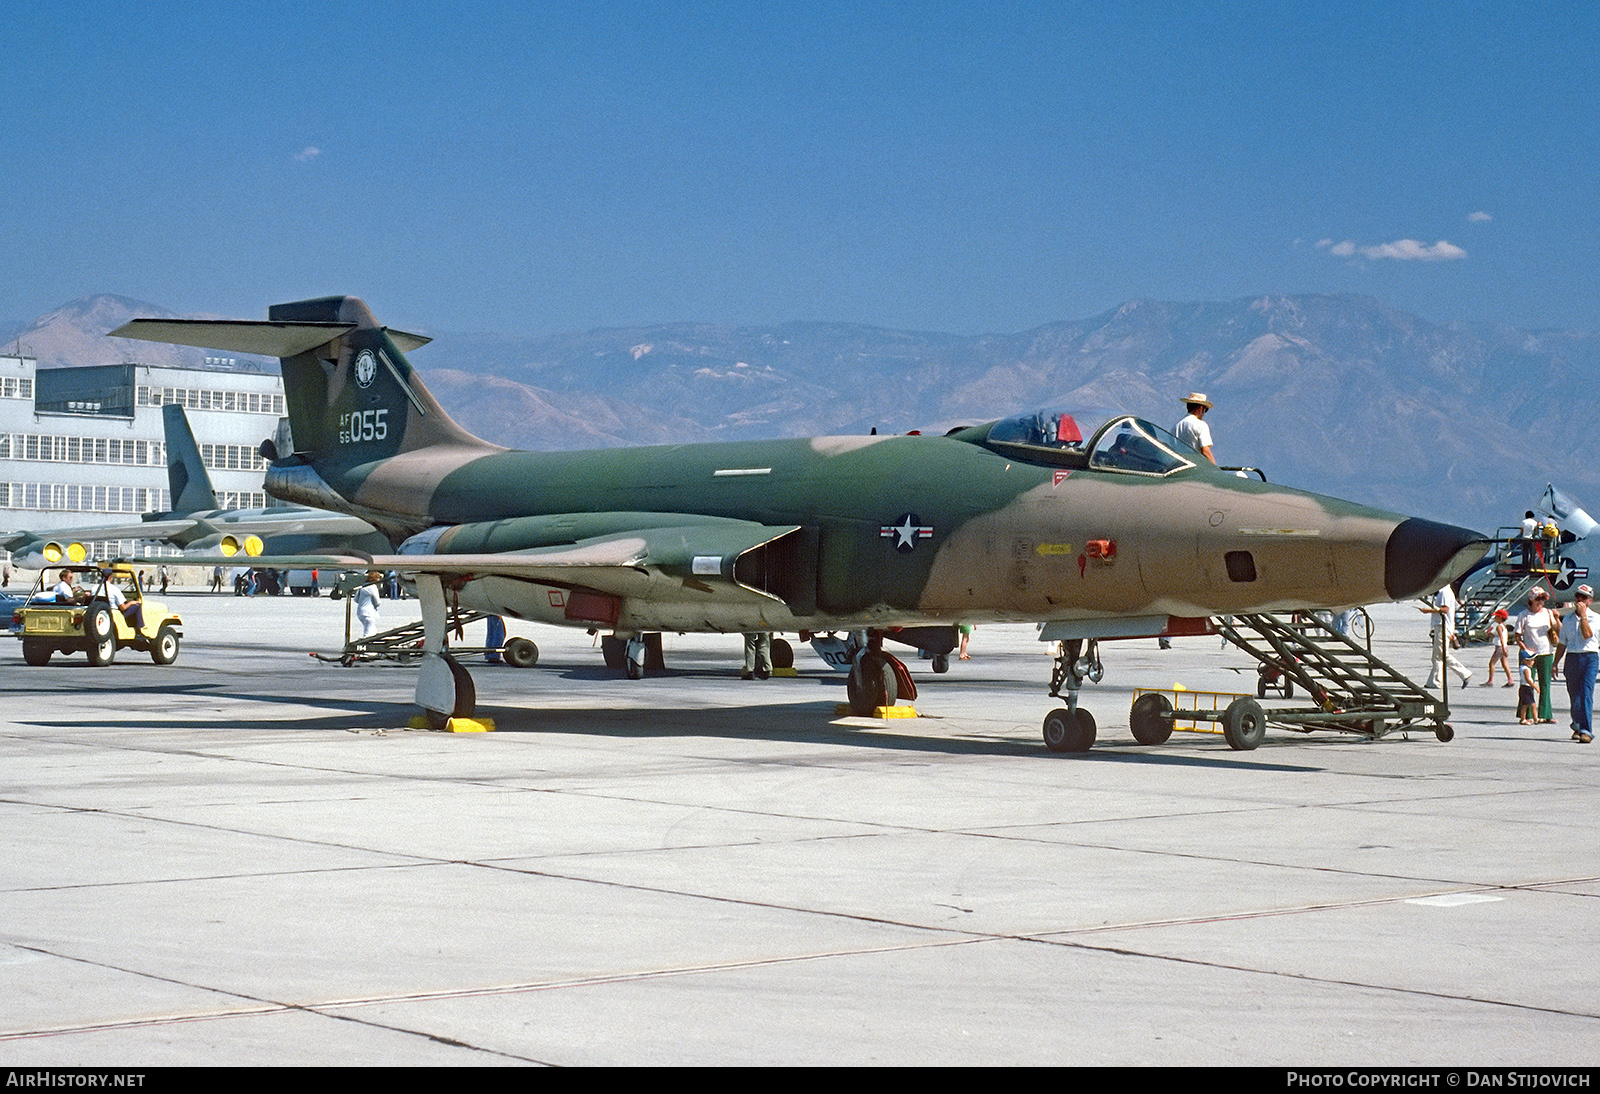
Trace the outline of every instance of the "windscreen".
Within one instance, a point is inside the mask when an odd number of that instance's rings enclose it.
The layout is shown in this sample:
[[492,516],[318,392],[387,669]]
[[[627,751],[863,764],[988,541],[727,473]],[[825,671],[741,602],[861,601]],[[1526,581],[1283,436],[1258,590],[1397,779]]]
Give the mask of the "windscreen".
[[1090,467],[1103,470],[1163,475],[1194,465],[1192,461],[1178,454],[1187,448],[1171,434],[1148,421],[1126,415],[1107,424],[1095,438],[1089,458]]

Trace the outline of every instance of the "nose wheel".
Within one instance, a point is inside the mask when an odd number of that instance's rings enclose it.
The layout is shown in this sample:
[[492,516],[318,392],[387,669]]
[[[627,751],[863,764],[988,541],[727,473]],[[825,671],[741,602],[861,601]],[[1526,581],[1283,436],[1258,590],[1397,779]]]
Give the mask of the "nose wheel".
[[1091,713],[1082,708],[1069,708],[1063,707],[1053,711],[1045,717],[1043,724],[1043,736],[1046,747],[1053,752],[1084,752],[1092,748],[1096,735],[1096,723]]
[[1091,749],[1096,736],[1096,722],[1091,713],[1077,705],[1077,697],[1085,679],[1098,683],[1103,678],[1103,665],[1098,654],[1098,642],[1090,638],[1085,656],[1083,639],[1070,639],[1062,642],[1053,665],[1050,696],[1060,697],[1062,687],[1066,688],[1067,705],[1051,712],[1044,718],[1043,735],[1045,746],[1052,752],[1082,752]]

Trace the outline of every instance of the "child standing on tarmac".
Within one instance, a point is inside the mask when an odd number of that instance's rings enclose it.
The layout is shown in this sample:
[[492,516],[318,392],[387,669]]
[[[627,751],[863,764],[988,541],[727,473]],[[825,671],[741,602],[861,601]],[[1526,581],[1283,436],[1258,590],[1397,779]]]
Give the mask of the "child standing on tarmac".
[[1533,659],[1526,651],[1522,651],[1519,658],[1520,670],[1520,683],[1517,712],[1519,723],[1525,725],[1538,723],[1538,688],[1533,668]]
[[1492,686],[1497,664],[1504,670],[1505,682],[1502,686],[1508,688],[1513,686],[1509,665],[1509,640],[1507,628],[1508,613],[1504,608],[1493,612],[1489,633],[1494,645],[1489,658],[1488,677],[1481,686],[1486,687]]

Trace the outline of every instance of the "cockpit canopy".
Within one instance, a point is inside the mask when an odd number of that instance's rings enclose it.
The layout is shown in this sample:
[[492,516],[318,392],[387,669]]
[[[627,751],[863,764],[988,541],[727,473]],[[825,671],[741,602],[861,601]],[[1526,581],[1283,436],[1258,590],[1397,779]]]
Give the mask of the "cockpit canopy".
[[1167,431],[1146,420],[1127,415],[1110,420],[1087,442],[1071,414],[1052,408],[1000,420],[991,426],[981,443],[1011,457],[1037,463],[1129,473],[1163,476],[1195,465],[1193,450]]

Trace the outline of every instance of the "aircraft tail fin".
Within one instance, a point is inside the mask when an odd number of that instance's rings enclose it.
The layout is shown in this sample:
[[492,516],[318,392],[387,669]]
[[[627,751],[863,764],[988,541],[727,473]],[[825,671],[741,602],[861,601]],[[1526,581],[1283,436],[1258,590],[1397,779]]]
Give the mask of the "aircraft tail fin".
[[135,319],[111,335],[279,357],[295,454],[333,483],[341,478],[340,472],[405,453],[441,446],[487,452],[501,449],[468,433],[448,416],[414,372],[403,351],[427,344],[428,338],[382,327],[364,302],[356,297],[332,296],[271,306],[267,322]]
[[218,505],[211,480],[204,464],[184,409],[181,405],[169,403],[162,408],[172,512],[184,514],[217,509]]

